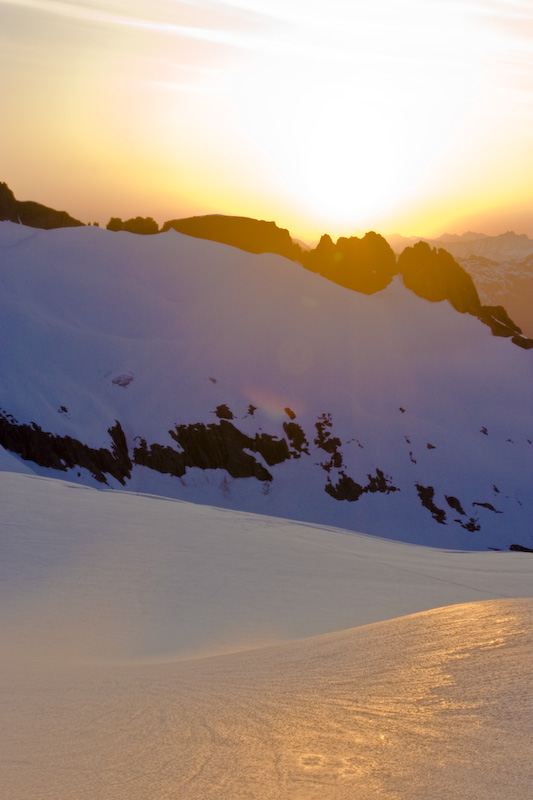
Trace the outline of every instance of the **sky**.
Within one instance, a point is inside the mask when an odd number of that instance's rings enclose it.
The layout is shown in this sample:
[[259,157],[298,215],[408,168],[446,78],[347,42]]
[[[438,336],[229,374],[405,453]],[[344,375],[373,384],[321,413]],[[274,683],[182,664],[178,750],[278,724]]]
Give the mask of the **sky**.
[[373,229],[381,233],[429,236],[474,230],[493,235],[510,229],[533,236],[533,111],[532,76],[533,4],[526,0],[333,0],[0,0],[0,71],[3,89],[0,141],[4,158],[0,176],[21,200],[31,199],[67,211],[81,220],[106,223],[110,217],[153,216],[158,222],[198,214],[221,213],[272,219],[310,244],[326,231],[335,237]]

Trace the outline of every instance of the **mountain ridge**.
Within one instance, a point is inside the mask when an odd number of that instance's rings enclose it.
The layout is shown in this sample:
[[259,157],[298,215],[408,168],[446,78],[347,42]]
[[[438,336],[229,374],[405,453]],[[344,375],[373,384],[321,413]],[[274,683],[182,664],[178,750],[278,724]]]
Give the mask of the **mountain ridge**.
[[[493,335],[508,337],[517,345],[527,349],[533,347],[533,340],[523,336],[520,326],[512,321],[504,307],[500,305],[482,305],[470,275],[443,249],[426,247],[427,242],[411,242],[414,247],[405,247],[398,261],[387,239],[371,230],[362,237],[340,237],[335,244],[327,233],[313,250],[303,248],[291,238],[289,231],[278,227],[275,222],[242,217],[219,215],[205,215],[165,222],[160,232],[154,218],[136,218],[125,221],[111,217],[106,230],[147,235],[164,233],[172,229],[187,235],[236,247],[250,253],[274,253],[300,263],[308,270],[315,272],[340,285],[358,292],[369,294],[383,290],[396,274],[401,274],[407,286],[416,294],[432,301],[446,299],[461,313],[469,313],[490,327]],[[39,205],[38,227],[47,228],[84,225],[63,213]],[[2,184],[0,194],[0,220],[20,222],[20,205],[6,184]],[[415,262],[417,266],[415,271],[411,268],[406,283],[402,265]],[[511,236],[514,242],[514,234],[504,234],[503,238]]]
[[37,474],[60,474],[76,482],[121,488],[386,535],[394,528],[408,541],[469,549],[531,547],[533,511],[529,495],[533,434],[527,393],[532,391],[529,353],[491,335],[474,317],[456,312],[449,303],[427,301],[408,291],[397,275],[384,290],[370,295],[349,291],[277,255],[256,254],[171,231],[160,236],[132,237],[90,227],[29,233],[30,229],[2,222],[2,334],[5,344],[0,365],[1,442]]
[[37,228],[48,229],[63,227],[83,227],[84,223],[72,217],[65,211],[59,211],[33,201],[18,201],[6,183],[0,182],[0,221],[8,221]]

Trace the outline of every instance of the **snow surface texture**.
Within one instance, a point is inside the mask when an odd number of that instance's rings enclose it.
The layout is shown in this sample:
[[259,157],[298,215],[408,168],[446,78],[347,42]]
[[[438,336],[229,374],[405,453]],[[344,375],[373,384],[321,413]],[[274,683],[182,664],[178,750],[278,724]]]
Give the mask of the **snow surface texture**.
[[[448,303],[430,303],[411,294],[397,278],[387,289],[369,297],[340,287],[283,258],[268,254],[257,256],[223,245],[170,232],[149,238],[91,227],[38,231],[6,222],[1,224],[1,294],[0,422],[5,444],[21,467],[91,485],[104,480],[107,485],[225,507],[346,528],[411,542],[455,549],[507,549],[514,544],[532,547],[533,496],[532,353],[496,337],[475,318],[457,313]],[[45,460],[54,435],[55,463]]]
[[10,800],[169,800],[281,800],[393,800],[529,798],[531,789],[531,601],[511,599],[531,592],[529,556],[518,553],[454,553],[282,520],[122,492],[104,492],[57,480],[4,472],[1,483],[0,634],[5,654],[0,669],[2,792]]

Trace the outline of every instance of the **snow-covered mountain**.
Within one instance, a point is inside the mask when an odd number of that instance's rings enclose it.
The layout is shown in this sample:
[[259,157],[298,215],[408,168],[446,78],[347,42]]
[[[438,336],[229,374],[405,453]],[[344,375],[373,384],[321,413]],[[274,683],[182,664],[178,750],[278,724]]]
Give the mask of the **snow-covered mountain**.
[[278,800],[284,798],[335,800],[446,797],[527,800],[531,785],[530,741],[531,572],[528,553],[459,551],[531,545],[531,351],[493,335],[487,325],[445,302],[431,303],[408,291],[399,278],[371,296],[345,289],[277,255],[257,255],[174,232],[147,237],[83,227],[43,232],[6,222],[0,225],[0,432],[5,449],[0,448],[0,689],[2,790],[7,798],[51,800]]
[[397,276],[385,290],[369,296],[340,287],[273,253],[254,255],[226,245],[188,237],[172,230],[151,238],[87,227],[41,231],[5,222],[0,225],[2,256],[1,444],[25,467],[40,475],[60,475],[74,482],[147,492],[201,503],[337,526],[406,541],[460,549],[532,547],[533,506],[531,491],[533,449],[531,352],[495,336],[477,318],[456,312],[447,302],[430,303],[408,291]]

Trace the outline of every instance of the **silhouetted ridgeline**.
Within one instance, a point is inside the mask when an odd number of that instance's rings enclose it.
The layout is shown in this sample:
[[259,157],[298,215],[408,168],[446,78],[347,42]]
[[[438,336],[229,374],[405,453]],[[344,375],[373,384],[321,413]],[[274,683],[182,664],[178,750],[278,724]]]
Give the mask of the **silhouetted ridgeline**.
[[477,316],[481,310],[481,304],[473,280],[445,249],[432,249],[427,243],[420,241],[412,247],[407,247],[400,255],[398,259],[398,271],[402,276],[404,284],[419,296],[434,302],[441,301],[447,299],[455,309],[461,313],[469,313]]
[[0,221],[9,221],[37,228],[48,229],[63,227],[84,226],[82,222],[73,218],[65,211],[58,211],[48,207],[32,201],[17,201],[6,183],[0,183]]
[[266,253],[274,253],[296,261],[301,261],[303,251],[299,245],[294,243],[288,230],[280,228],[274,222],[270,222],[243,217],[216,215],[206,215],[177,220],[172,220],[165,222],[162,228],[162,233],[172,229],[187,235],[224,243],[255,254]]
[[398,257],[398,272],[402,275],[403,283],[417,295],[433,302],[448,300],[453,307],[461,313],[468,313],[476,317],[491,328],[493,335],[512,338],[513,343],[526,349],[533,348],[533,340],[523,337],[521,329],[510,319],[503,306],[482,306],[472,278],[454,259],[445,249],[431,248],[426,242],[420,241],[412,247],[407,247]]
[[143,218],[138,216],[138,217],[124,221],[120,218],[112,217],[106,226],[107,230],[116,231],[125,231],[136,234],[149,235],[157,234],[159,231],[158,225],[151,217]]
[[384,289],[398,271],[395,256],[390,246],[382,236],[372,231],[368,233],[361,239],[354,237],[340,237],[335,245],[328,234],[322,236],[318,245],[314,250],[302,253],[303,257],[302,262],[306,268],[321,275],[338,284],[362,293],[371,294]]
[[[483,306],[471,277],[454,259],[446,249],[432,247],[424,240],[405,248],[397,260],[392,248],[382,236],[372,231],[361,237],[340,237],[335,244],[328,234],[324,234],[315,249],[306,251],[293,241],[288,230],[278,227],[275,222],[235,216],[208,215],[168,221],[163,224],[161,233],[173,229],[183,234],[229,245],[254,254],[273,253],[301,263],[305,268],[349,289],[366,294],[373,294],[387,287],[395,275],[401,275],[405,286],[419,296],[432,302],[447,300],[458,312],[471,314],[490,327],[494,335],[511,338],[516,345],[526,349],[533,348],[533,340],[524,337],[521,330],[509,317],[503,306]],[[0,220],[7,220],[39,228],[52,228],[84,225],[63,211],[56,211],[36,203],[17,201],[6,183],[0,183]],[[125,221],[113,216],[106,226],[109,231],[125,231],[136,234],[151,235],[159,233],[158,224],[150,217],[136,217]]]

